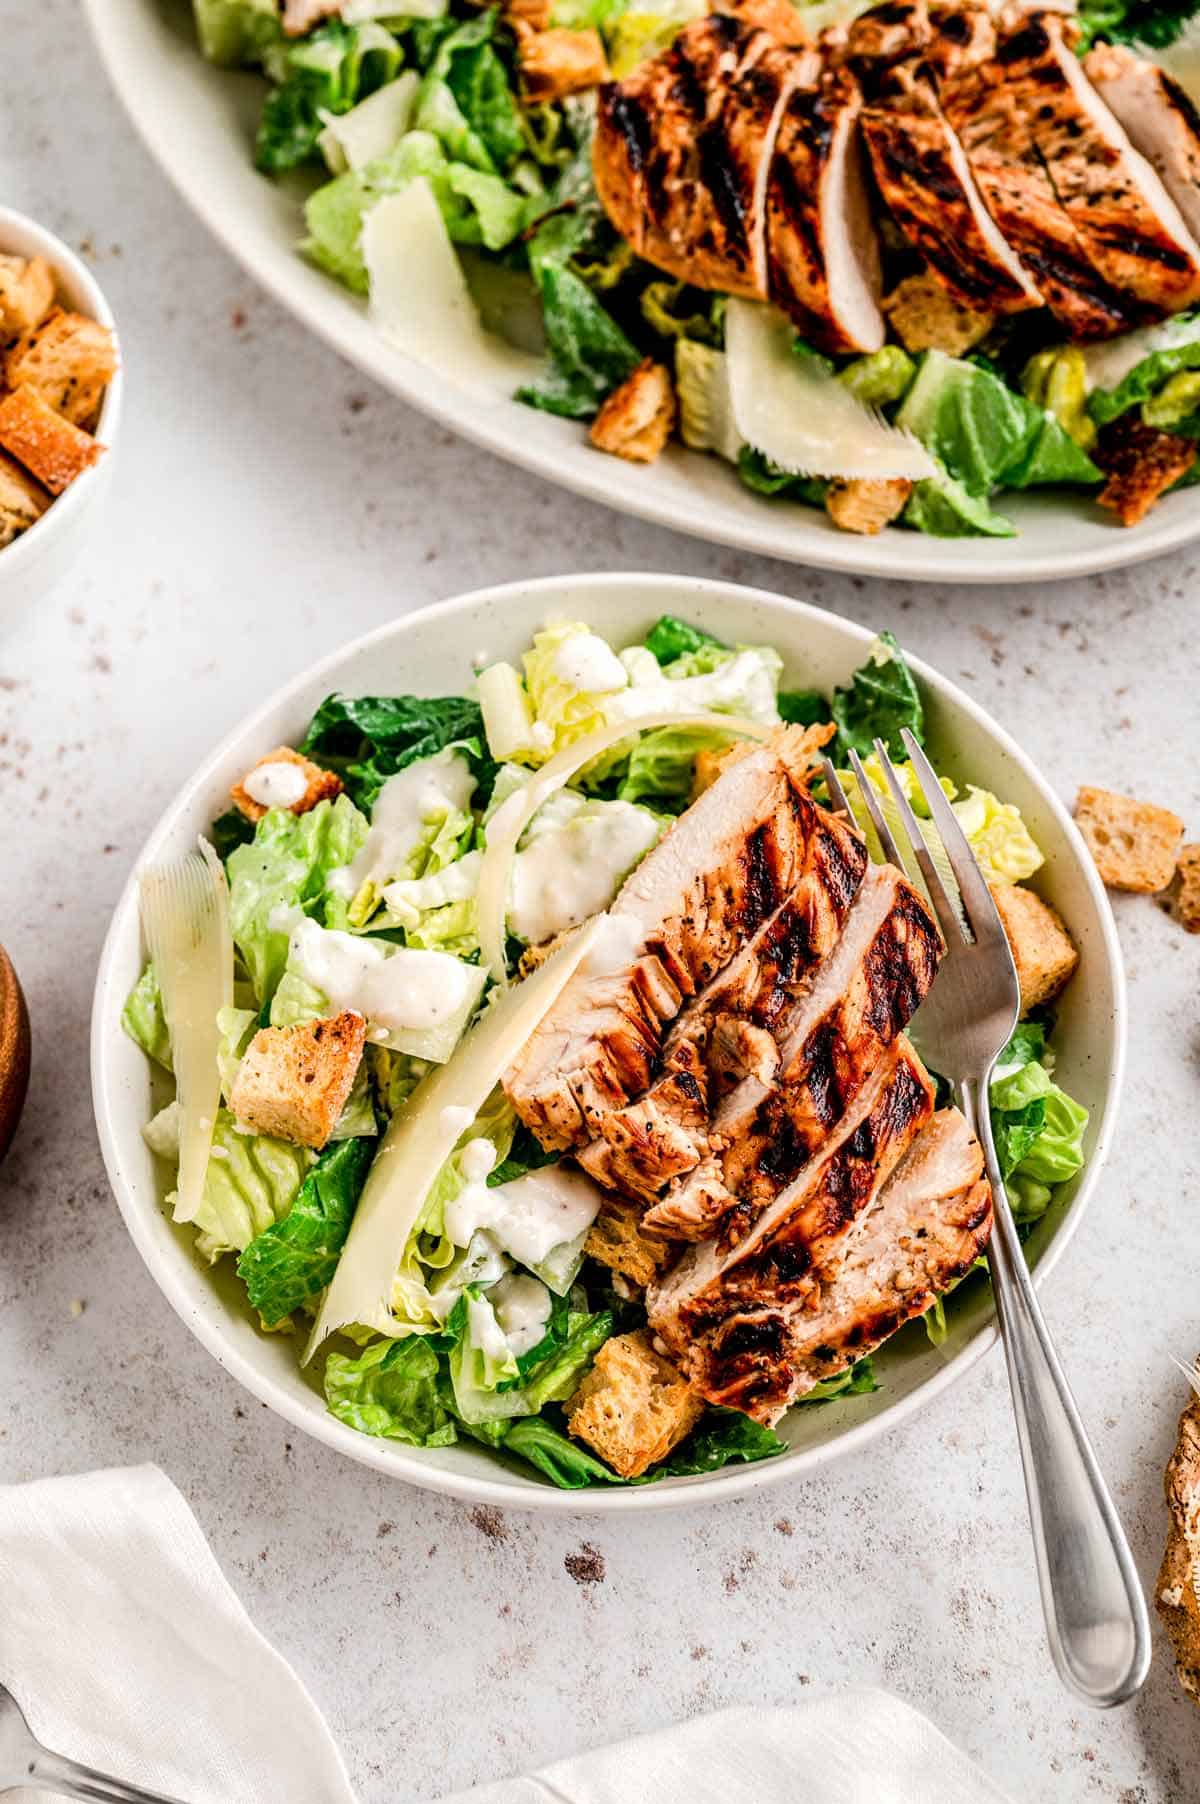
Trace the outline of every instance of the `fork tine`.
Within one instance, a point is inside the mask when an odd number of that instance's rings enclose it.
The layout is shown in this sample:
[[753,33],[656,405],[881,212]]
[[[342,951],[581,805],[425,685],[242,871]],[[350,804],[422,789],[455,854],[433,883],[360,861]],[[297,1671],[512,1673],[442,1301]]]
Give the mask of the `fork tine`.
[[853,820],[852,811],[839,777],[830,759],[826,757],[821,760],[823,774],[831,804],[834,810],[843,814],[849,820]]
[[945,795],[932,764],[909,729],[903,729],[903,740],[919,779],[931,816],[940,836],[959,889],[968,923],[976,941],[989,945],[1000,944],[1008,951],[1008,941],[995,904],[966,836]]
[[877,793],[866,773],[858,753],[852,748],[849,752],[849,760],[865,809],[878,836],[885,859],[901,870],[905,871],[905,862],[880,806]]
[[876,738],[875,749],[903,826],[912,844],[914,856],[939,922],[947,948],[965,941],[962,917],[931,856],[912,807],[896,773],[884,741]]

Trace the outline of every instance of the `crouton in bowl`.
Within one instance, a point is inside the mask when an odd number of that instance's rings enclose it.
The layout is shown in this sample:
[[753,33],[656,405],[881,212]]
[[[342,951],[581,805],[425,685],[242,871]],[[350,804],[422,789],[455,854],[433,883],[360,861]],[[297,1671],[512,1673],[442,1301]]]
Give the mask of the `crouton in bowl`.
[[108,488],[122,396],[122,378],[113,314],[101,289],[81,259],[55,236],[19,212],[0,206],[0,610],[14,608],[46,593],[76,562]]

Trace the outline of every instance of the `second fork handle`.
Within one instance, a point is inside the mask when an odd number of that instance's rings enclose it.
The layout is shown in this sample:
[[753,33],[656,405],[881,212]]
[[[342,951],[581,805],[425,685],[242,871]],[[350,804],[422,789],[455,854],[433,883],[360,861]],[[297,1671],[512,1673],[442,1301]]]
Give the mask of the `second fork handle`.
[[29,1774],[31,1789],[44,1790],[87,1804],[182,1804],[179,1800],[117,1780],[48,1750],[39,1750]]
[[995,1222],[987,1253],[1012,1392],[1041,1593],[1052,1659],[1063,1682],[1093,1706],[1109,1707],[1131,1699],[1145,1680],[1151,1656],[1150,1625],[1145,1601],[1129,1546],[1040,1311],[999,1170],[983,1084],[962,1085],[963,1112],[981,1143],[994,1198]]

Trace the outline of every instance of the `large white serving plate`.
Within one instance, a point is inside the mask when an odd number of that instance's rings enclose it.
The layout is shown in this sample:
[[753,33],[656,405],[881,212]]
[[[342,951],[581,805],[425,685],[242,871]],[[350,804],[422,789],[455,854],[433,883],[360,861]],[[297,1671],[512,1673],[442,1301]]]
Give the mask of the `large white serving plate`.
[[1043,580],[1086,574],[1159,555],[1200,535],[1200,489],[1168,498],[1137,528],[1121,528],[1084,496],[1004,497],[1004,508],[1021,530],[1018,539],[937,540],[891,528],[875,539],[841,533],[817,510],[766,500],[747,491],[720,461],[673,446],[654,466],[637,466],[593,450],[579,424],[550,418],[511,400],[485,397],[461,387],[454,369],[430,367],[383,343],[368,321],[362,303],[295,254],[301,227],[298,186],[276,183],[254,171],[249,150],[263,89],[257,77],[209,68],[196,48],[187,0],[86,0],[86,8],[111,78],[148,147],[199,216],[276,299],[362,370],[404,399],[488,449],[596,501],[673,528],[783,559],[821,567],[910,579],[988,583]]
[[[139,1132],[153,1110],[149,1063],[120,1029],[120,1008],[142,965],[135,869],[117,907],[102,956],[93,1014],[92,1063],[95,1108],[107,1171],[131,1235],[164,1293],[185,1323],[240,1382],[289,1421],[340,1451],[410,1482],[465,1498],[543,1509],[613,1511],[652,1509],[720,1497],[811,1471],[836,1454],[862,1447],[972,1365],[995,1340],[989,1290],[980,1279],[955,1300],[948,1340],[935,1349],[919,1323],[905,1330],[880,1361],[884,1387],[872,1396],[793,1410],[782,1426],[792,1452],[755,1465],[637,1488],[564,1493],[469,1442],[445,1450],[420,1450],[360,1435],[328,1416],[319,1392],[298,1366],[293,1338],[259,1333],[229,1260],[214,1273],[193,1255],[191,1230],[175,1226],[161,1204],[162,1178]],[[221,743],[168,808],[143,850],[138,866],[183,853],[227,804],[229,787],[267,748],[296,741],[327,693],[456,693],[469,689],[474,649],[486,646],[489,657],[517,657],[550,612],[586,620],[619,646],[638,641],[661,612],[675,612],[732,641],[771,643],[784,655],[788,684],[830,690],[862,663],[871,634],[863,628],[783,597],[726,584],[655,575],[608,574],[552,579],[488,589],[406,616],[350,644],[287,686]],[[1085,1171],[1058,1198],[1030,1241],[1040,1280],[1060,1256],[1079,1220],[1113,1132],[1123,1062],[1125,987],[1108,901],[1075,828],[1051,789],[1014,742],[959,689],[914,659],[926,706],[931,751],[941,770],[960,781],[974,780],[1018,805],[1048,861],[1036,885],[1064,916],[1082,952],[1081,970],[1067,992],[1055,1038],[1058,1080],[1091,1110]]]

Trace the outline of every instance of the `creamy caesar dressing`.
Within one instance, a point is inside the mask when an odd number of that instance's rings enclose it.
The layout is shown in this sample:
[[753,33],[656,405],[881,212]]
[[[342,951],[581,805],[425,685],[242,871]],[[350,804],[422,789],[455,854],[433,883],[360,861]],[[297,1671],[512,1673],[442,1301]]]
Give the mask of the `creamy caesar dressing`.
[[477,850],[468,853],[440,871],[415,879],[404,879],[388,884],[382,891],[383,900],[394,918],[403,926],[416,926],[424,912],[473,898],[477,889],[483,853]]
[[498,1323],[513,1354],[518,1357],[536,1347],[543,1338],[552,1311],[552,1298],[547,1286],[534,1277],[519,1273],[510,1273],[493,1286],[488,1295]]
[[485,1358],[501,1366],[507,1363],[512,1354],[512,1350],[487,1298],[468,1296],[467,1301],[467,1331],[470,1342]]
[[289,964],[310,984],[325,995],[334,1011],[351,1010],[363,1015],[373,1029],[382,1029],[385,1034],[433,1028],[455,1019],[479,988],[480,972],[449,954],[396,947],[340,931],[323,929],[315,922],[306,918],[294,927],[289,944]]
[[654,714],[673,713],[682,717],[708,711],[732,711],[768,722],[779,720],[776,699],[777,665],[754,648],[740,651],[708,673],[676,679],[663,678],[656,660],[641,647],[623,655],[632,680],[630,686],[610,699],[606,708],[612,718],[632,721]]
[[476,783],[465,755],[448,748],[433,757],[413,764],[386,780],[374,804],[367,839],[352,862],[331,874],[328,887],[344,897],[354,896],[367,882],[380,887],[405,874],[414,851],[426,837],[430,827],[450,813],[465,813]]
[[621,801],[587,802],[565,791],[559,802],[571,795],[574,805],[571,817],[540,830],[535,819],[528,844],[519,851],[513,863],[508,919],[512,933],[530,945],[538,945],[606,908],[622,880],[658,840],[662,824],[645,809]]
[[245,777],[243,788],[252,801],[267,809],[275,807],[290,809],[303,798],[308,788],[308,779],[302,767],[288,761],[274,760],[259,765]]
[[457,1137],[474,1121],[474,1113],[470,1108],[460,1105],[448,1105],[439,1112],[439,1125],[446,1133],[452,1133]]
[[554,654],[552,663],[555,676],[569,687],[591,694],[608,694],[625,688],[629,680],[628,673],[616,654],[603,638],[589,631],[569,635]]
[[[498,1245],[520,1263],[530,1267],[542,1264],[555,1247],[578,1238],[594,1221],[603,1197],[596,1185],[581,1173],[559,1165],[526,1174],[510,1182],[489,1188],[483,1178],[469,1178],[461,1191],[444,1208],[444,1230],[455,1246],[468,1247],[478,1231],[485,1230]],[[477,1142],[472,1141],[458,1155],[460,1170],[468,1176],[468,1156]]]

